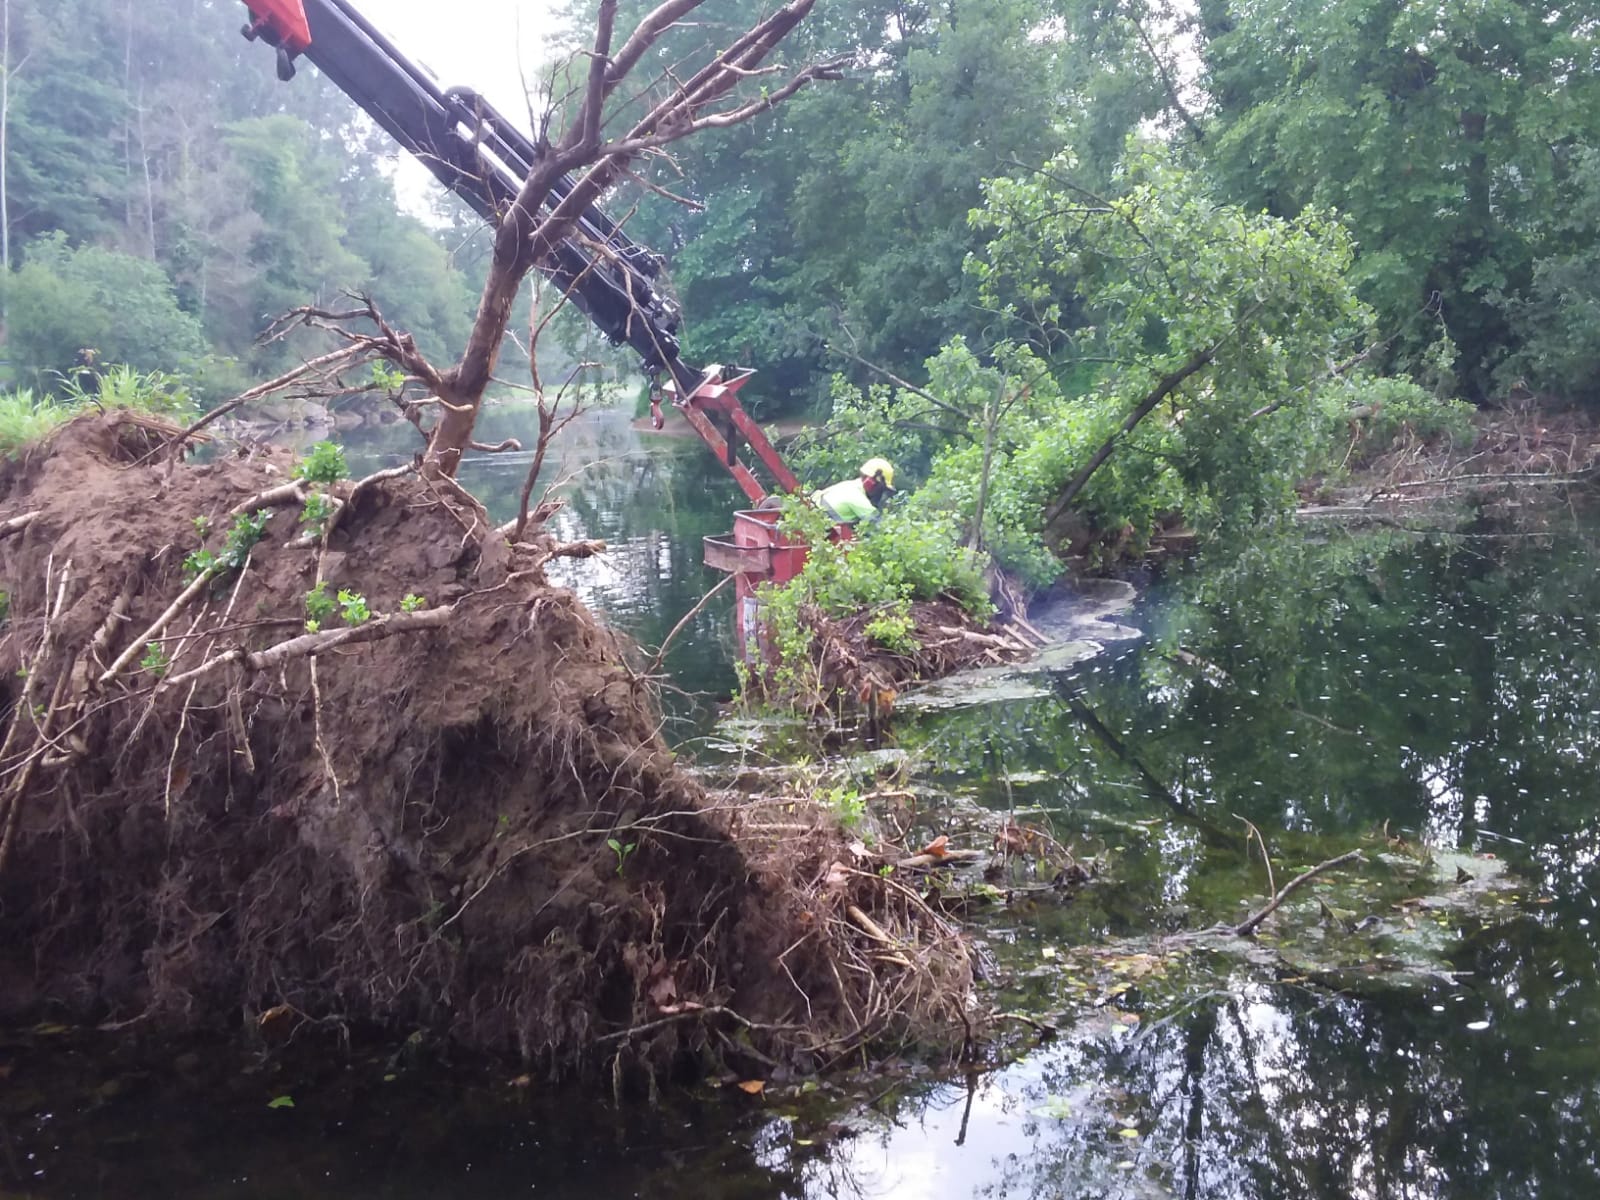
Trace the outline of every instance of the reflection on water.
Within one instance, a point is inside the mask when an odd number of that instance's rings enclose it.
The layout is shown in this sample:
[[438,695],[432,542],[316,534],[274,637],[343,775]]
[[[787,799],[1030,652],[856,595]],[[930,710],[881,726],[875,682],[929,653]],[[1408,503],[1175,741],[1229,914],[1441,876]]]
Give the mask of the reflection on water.
[[[350,1063],[340,1085],[310,1085],[291,1111],[268,1111],[271,1081],[246,1077],[199,1109],[165,1077],[146,1079],[124,1098],[77,1086],[63,1103],[21,1102],[2,1110],[0,1182],[44,1195],[447,1196],[945,1197],[1510,1198],[1594,1196],[1600,1183],[1600,988],[1600,778],[1600,545],[1586,520],[1537,534],[1485,526],[1445,539],[1393,533],[1260,547],[1147,592],[1129,621],[1144,632],[1010,700],[902,713],[896,733],[922,791],[1049,820],[1057,839],[1108,863],[1105,875],[1068,902],[1034,899],[996,908],[980,927],[997,961],[999,1002],[1056,1020],[1061,1033],[1001,1069],[920,1081],[870,1080],[871,1105],[830,1105],[773,1082],[764,1097],[695,1093],[659,1111],[553,1103],[504,1087],[384,1077],[384,1065]],[[1498,856],[1524,883],[1496,909],[1429,913],[1429,931],[1451,970],[1414,971],[1403,986],[1357,970],[1334,977],[1290,970],[1270,954],[1198,949],[1161,975],[1128,967],[1153,938],[1237,917],[1263,903],[1261,859],[1248,853],[1240,817],[1257,824],[1273,848],[1279,875],[1361,845],[1380,885],[1389,859],[1432,847]],[[720,528],[738,496],[704,455],[646,452],[621,418],[595,421],[551,477],[581,471],[560,531],[613,542],[613,556],[571,584],[617,622],[656,642],[714,581],[699,565],[699,537]],[[1321,918],[1309,895],[1265,929],[1264,949],[1293,927],[1333,943],[1349,936],[1360,895],[1332,890]],[[673,660],[693,689],[725,686],[724,609],[696,621],[692,655]],[[522,478],[514,459],[475,466],[471,484],[505,515]],[[21,1054],[10,1086],[41,1088]]]
[[[1274,548],[1146,598],[1142,619],[1152,638],[1136,652],[1103,658],[1058,681],[1058,697],[965,713],[930,714],[900,740],[967,773],[943,776],[992,806],[1034,804],[1053,814],[1058,835],[1115,853],[1115,882],[1031,923],[1030,935],[1067,944],[1203,926],[1235,916],[1260,864],[1205,837],[1200,826],[1163,818],[1152,784],[1220,827],[1254,821],[1284,853],[1280,871],[1364,844],[1379,862],[1386,846],[1452,848],[1507,859],[1527,884],[1500,920],[1446,919],[1454,974],[1409,991],[1352,979],[1340,990],[1231,963],[1165,997],[1126,988],[1062,1039],[991,1081],[993,1104],[973,1106],[962,1165],[934,1195],[1323,1197],[1592,1196],[1600,1182],[1595,1131],[1600,1101],[1595,929],[1600,828],[1600,664],[1593,613],[1600,610],[1597,545],[1587,522],[1546,538],[1485,527],[1449,540],[1403,536]],[[894,1163],[899,1142],[926,1143],[920,1132],[892,1130],[873,1149]]]

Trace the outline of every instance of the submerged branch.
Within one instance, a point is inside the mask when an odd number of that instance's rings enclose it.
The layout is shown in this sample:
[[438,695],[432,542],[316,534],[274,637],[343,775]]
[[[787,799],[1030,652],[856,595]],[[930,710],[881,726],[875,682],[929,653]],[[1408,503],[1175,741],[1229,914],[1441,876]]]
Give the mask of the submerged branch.
[[1365,861],[1361,850],[1352,850],[1333,859],[1327,860],[1303,872],[1288,883],[1274,895],[1270,902],[1259,911],[1236,926],[1218,925],[1212,932],[1224,932],[1243,937],[1252,936],[1261,923],[1277,909],[1296,890],[1321,874],[1351,861]]
[[1210,839],[1217,842],[1231,842],[1231,836],[1207,820],[1194,809],[1186,804],[1153,774],[1122,740],[1113,733],[1081,699],[1057,688],[1074,717],[1117,757],[1137,774],[1147,794],[1169,808],[1186,822],[1194,826]]

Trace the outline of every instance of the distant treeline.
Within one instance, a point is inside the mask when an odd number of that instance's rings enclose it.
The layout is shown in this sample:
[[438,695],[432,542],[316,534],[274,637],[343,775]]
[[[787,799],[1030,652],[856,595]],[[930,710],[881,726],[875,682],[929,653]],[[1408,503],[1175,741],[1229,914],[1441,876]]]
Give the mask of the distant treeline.
[[[807,90],[776,117],[681,145],[673,190],[705,205],[702,212],[649,196],[633,226],[640,239],[670,251],[694,358],[759,358],[767,390],[820,397],[832,368],[861,377],[858,363],[825,347],[847,350],[921,383],[926,359],[955,334],[980,347],[1014,335],[980,299],[980,280],[962,264],[985,240],[967,221],[988,177],[1032,178],[1065,152],[1085,211],[1129,187],[1122,165],[1129,136],[1166,139],[1219,203],[1291,218],[1310,208],[1336,210],[1356,238],[1355,284],[1377,313],[1378,368],[1412,373],[1477,401],[1502,396],[1516,385],[1571,398],[1600,399],[1600,19],[1592,5],[1515,0],[1446,4],[1431,0],[946,0],[866,0],[850,4],[819,3],[801,31],[800,49],[818,57],[853,51],[857,66],[846,81]],[[680,37],[705,37],[733,27],[743,0],[711,0]],[[1060,274],[1057,296],[1071,297],[1073,265],[1064,258],[1039,269]],[[651,0],[623,0],[620,27],[652,6]],[[595,6],[566,0],[574,25]],[[1059,325],[1073,326],[1072,300],[1062,299]]]
[[446,362],[458,352],[470,328],[488,249],[479,220],[441,192],[433,219],[425,222],[400,210],[390,176],[396,149],[338,90],[307,68],[288,86],[275,80],[272,53],[239,37],[243,5],[216,0],[2,0],[4,11],[4,174],[0,194],[5,230],[5,352],[13,384],[49,392],[87,366],[121,363],[185,375],[203,399],[217,399],[310,353],[305,342],[257,346],[254,341],[273,317],[302,304],[348,307],[346,291],[370,292],[388,319]]
[[[1444,5],[1413,0],[945,0],[819,3],[787,51],[792,60],[852,55],[846,79],[809,89],[770,117],[682,142],[660,183],[690,205],[653,191],[613,198],[637,239],[665,254],[685,313],[686,357],[760,366],[765,404],[793,408],[822,401],[835,370],[864,379],[863,359],[920,384],[927,360],[956,334],[980,349],[1020,335],[983,301],[968,260],[984,243],[968,219],[990,178],[1029,178],[1070,163],[1070,184],[1088,212],[1128,186],[1121,164],[1129,137],[1165,139],[1218,202],[1292,218],[1308,208],[1336,211],[1356,238],[1355,284],[1376,312],[1380,364],[1481,401],[1524,387],[1580,400],[1600,397],[1600,24],[1583,6],[1510,0]],[[3,95],[6,356],[15,382],[39,386],[93,358],[190,373],[207,396],[260,376],[301,351],[253,343],[268,318],[292,307],[361,289],[435,357],[452,358],[470,327],[486,249],[478,221],[444,198],[435,225],[400,212],[384,164],[395,150],[338,92],[308,69],[288,87],[273,79],[271,55],[237,37],[243,7],[227,0],[0,0],[5,19]],[[747,15],[746,0],[712,0],[676,36],[717,38]],[[1062,250],[1050,327],[1076,334],[1071,249]],[[553,14],[585,42],[593,0],[558,0]],[[652,0],[622,0],[619,29],[655,6]]]

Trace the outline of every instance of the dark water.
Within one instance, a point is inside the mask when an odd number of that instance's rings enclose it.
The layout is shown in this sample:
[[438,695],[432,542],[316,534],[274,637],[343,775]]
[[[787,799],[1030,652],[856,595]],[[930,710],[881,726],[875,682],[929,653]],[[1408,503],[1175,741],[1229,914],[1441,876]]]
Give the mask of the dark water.
[[[705,1087],[652,1108],[554,1096],[468,1065],[443,1074],[358,1055],[317,1073],[218,1049],[138,1070],[119,1066],[116,1038],[43,1030],[0,1049],[0,1186],[37,1196],[572,1197],[921,1197],[1556,1198],[1600,1195],[1600,989],[1596,985],[1600,882],[1600,525],[1562,509],[1510,526],[1484,522],[1449,537],[1390,532],[1279,541],[1150,586],[1125,621],[1142,632],[1015,698],[898,714],[895,735],[926,806],[920,821],[974,840],[979,808],[1047,826],[1101,873],[1076,896],[1022,895],[973,917],[995,961],[991,1000],[1060,1026],[1047,1042],[1014,1025],[983,1071],[903,1074],[893,1065],[810,1092],[772,1086],[762,1098]],[[698,563],[698,536],[722,527],[737,495],[698,454],[639,457],[632,433],[596,431],[595,446],[619,446],[563,517],[569,534],[612,539],[618,559],[572,584],[646,641],[657,641],[715,580]],[[1368,916],[1401,927],[1386,874],[1432,849],[1509,871],[1493,906],[1421,913],[1433,960],[1413,971],[1299,969],[1276,957],[1315,941],[1318,955],[1366,945],[1349,929]],[[1236,918],[1263,903],[1263,864],[1245,845],[1245,819],[1262,831],[1281,883],[1294,869],[1361,847],[1369,863],[1328,886],[1322,918],[1309,898],[1286,907],[1252,956],[1208,946],[1177,952],[1160,937]],[[694,693],[720,691],[728,679],[724,609],[705,615],[673,666]],[[501,465],[475,480],[492,499],[520,487],[520,472]]]

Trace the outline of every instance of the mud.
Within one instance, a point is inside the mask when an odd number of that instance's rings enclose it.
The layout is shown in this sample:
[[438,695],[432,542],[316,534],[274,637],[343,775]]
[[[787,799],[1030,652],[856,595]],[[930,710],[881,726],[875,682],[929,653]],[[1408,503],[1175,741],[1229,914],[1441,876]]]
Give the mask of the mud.
[[[273,505],[242,569],[221,573],[151,636],[185,586],[184,560],[199,548],[221,549],[235,509],[290,479],[285,454],[172,467],[159,452],[172,431],[115,413],[74,422],[0,474],[0,532],[0,584],[10,601],[0,640],[0,693],[6,733],[0,771],[0,1021],[53,1020],[169,1034],[216,1028],[263,1038],[410,1034],[522,1061],[549,1072],[811,1071],[886,1038],[939,1040],[957,1025],[971,979],[966,945],[936,918],[855,857],[839,830],[798,798],[757,811],[700,789],[658,738],[659,710],[629,646],[545,577],[543,564],[566,548],[539,532],[511,545],[467,495],[410,475],[333,486],[343,507],[321,538],[302,521],[300,500]],[[329,616],[308,646],[306,596],[319,579],[366,601],[370,640],[329,644],[342,621]]]

